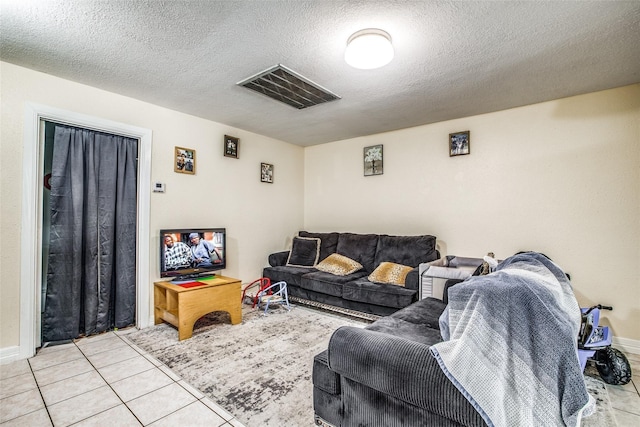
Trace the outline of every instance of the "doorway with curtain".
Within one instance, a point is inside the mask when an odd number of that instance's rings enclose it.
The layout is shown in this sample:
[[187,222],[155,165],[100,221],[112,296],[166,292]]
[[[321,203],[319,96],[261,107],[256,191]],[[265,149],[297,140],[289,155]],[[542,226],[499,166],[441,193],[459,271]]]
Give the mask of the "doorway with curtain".
[[42,344],[61,342],[135,324],[136,320],[136,247],[137,225],[137,175],[138,139],[46,121],[45,126],[44,164],[45,188],[43,195],[41,329]]

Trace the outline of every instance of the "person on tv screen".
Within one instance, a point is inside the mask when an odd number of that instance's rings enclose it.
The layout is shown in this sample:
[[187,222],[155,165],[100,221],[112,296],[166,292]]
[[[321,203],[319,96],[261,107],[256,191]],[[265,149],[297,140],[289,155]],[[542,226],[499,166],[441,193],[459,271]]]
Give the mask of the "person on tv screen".
[[179,241],[175,243],[173,236],[168,234],[164,236],[165,249],[164,256],[166,270],[175,270],[190,267],[192,262],[192,253],[189,247],[184,243]]
[[189,237],[191,244],[191,251],[194,262],[194,267],[206,268],[207,267],[213,267],[213,264],[218,264],[222,262],[222,257],[214,245],[210,242],[200,238],[199,233],[191,233]]

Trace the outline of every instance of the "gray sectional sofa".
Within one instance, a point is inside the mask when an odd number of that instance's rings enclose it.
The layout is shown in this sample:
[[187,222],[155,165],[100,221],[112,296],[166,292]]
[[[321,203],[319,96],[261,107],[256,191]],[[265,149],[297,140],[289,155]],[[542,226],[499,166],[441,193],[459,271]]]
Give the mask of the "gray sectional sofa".
[[403,427],[476,427],[490,425],[524,426],[529,425],[578,425],[590,401],[577,353],[576,337],[580,329],[579,308],[566,273],[546,256],[536,252],[522,252],[504,260],[489,274],[472,276],[448,289],[449,303],[428,297],[364,327],[346,326],[338,328],[330,339],[327,350],[315,356],[312,375],[315,424],[319,426],[353,427],[368,426]]
[[[318,270],[310,266],[304,267],[286,264],[291,255],[289,251],[280,252],[269,255],[269,267],[264,268],[263,277],[270,278],[272,282],[283,281],[287,282],[289,295],[314,302],[380,316],[386,316],[417,301],[420,281],[418,271],[419,264],[433,261],[441,257],[436,248],[436,237],[430,235],[408,236],[398,236],[371,234],[337,233],[315,233],[300,231],[299,237],[309,239],[320,239],[319,254],[319,263],[333,253],[340,254],[356,261],[362,265],[362,269],[351,274],[341,276]],[[412,267],[405,280],[404,286],[372,282],[367,278],[383,261]]]
[[455,427],[464,426],[473,427],[486,425],[481,416],[446,376],[429,350],[429,346],[442,341],[439,325],[439,318],[447,304],[440,300],[429,297],[391,315],[380,319],[364,328],[346,327],[336,330],[332,336],[327,350],[315,356],[312,375],[315,424],[321,426]]

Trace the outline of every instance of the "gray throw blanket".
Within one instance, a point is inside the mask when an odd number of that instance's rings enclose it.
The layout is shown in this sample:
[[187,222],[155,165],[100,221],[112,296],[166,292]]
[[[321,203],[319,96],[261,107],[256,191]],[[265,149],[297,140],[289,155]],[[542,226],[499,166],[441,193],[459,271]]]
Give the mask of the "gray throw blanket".
[[440,318],[441,333],[445,341],[432,346],[431,350],[446,375],[476,409],[489,426],[579,426],[583,411],[590,402],[577,356],[577,338],[581,321],[579,308],[567,277],[559,267],[541,253],[528,252],[513,256],[500,263],[494,273],[484,276],[474,276],[449,289],[449,304]]

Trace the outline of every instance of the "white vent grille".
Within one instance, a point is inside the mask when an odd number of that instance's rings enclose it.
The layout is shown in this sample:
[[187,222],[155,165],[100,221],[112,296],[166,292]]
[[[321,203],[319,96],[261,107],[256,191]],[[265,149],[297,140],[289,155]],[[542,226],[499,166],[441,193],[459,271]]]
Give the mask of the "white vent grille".
[[323,103],[341,99],[336,95],[280,64],[275,66],[237,83],[239,85],[250,89],[298,109],[302,109]]

